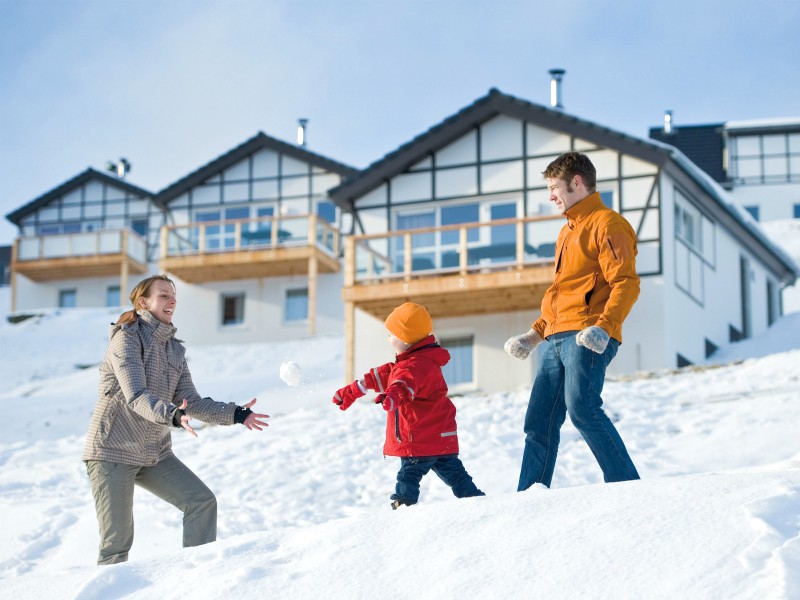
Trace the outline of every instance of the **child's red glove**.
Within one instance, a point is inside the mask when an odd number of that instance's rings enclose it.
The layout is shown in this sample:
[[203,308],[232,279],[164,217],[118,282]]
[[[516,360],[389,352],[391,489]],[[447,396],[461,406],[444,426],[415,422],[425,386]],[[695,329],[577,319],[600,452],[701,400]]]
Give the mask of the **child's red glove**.
[[386,363],[386,364],[373,368],[362,377],[366,388],[378,392],[383,392],[387,389],[389,377],[394,363]]
[[391,411],[397,408],[411,399],[412,395],[409,389],[401,382],[394,382],[385,393],[378,394],[374,401],[377,404],[381,404],[384,410]]
[[365,392],[362,391],[357,381],[354,382],[338,390],[334,395],[332,399],[333,403],[339,406],[341,410],[345,410],[351,406],[355,401],[357,399],[364,396]]

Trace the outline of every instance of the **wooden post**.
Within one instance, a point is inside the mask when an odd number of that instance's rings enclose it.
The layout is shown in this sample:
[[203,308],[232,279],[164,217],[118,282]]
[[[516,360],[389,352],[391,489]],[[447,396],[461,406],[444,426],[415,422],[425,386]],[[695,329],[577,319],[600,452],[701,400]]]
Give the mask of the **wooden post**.
[[412,237],[410,233],[404,233],[404,280],[409,282],[411,278],[412,264],[412,254],[411,241]]
[[162,260],[167,258],[168,254],[168,237],[169,227],[165,225],[160,228],[160,242],[159,240],[160,247],[160,257]]
[[353,301],[345,301],[345,346],[346,350],[345,357],[345,384],[354,381],[355,377],[355,368],[354,364],[355,356],[355,307]]
[[460,274],[462,277],[466,275],[467,269],[467,231],[465,227],[459,227],[459,266]]
[[129,269],[129,261],[127,249],[128,233],[124,228],[120,233],[121,233],[120,239],[122,259],[120,277],[120,291],[121,301],[127,296]]
[[12,246],[11,268],[10,279],[11,290],[10,311],[12,313],[16,311],[17,283],[16,263],[18,258],[18,246],[21,238],[17,238]]
[[517,268],[521,270],[524,260],[525,239],[524,234],[525,229],[523,220],[518,220],[516,224],[516,256]]
[[316,247],[311,247],[308,262],[308,319],[309,335],[315,335],[316,327],[317,301],[318,287],[317,283],[318,275],[318,264],[317,251]]
[[356,241],[353,236],[349,236],[344,239],[344,284],[345,288],[353,286],[355,282],[356,264]]

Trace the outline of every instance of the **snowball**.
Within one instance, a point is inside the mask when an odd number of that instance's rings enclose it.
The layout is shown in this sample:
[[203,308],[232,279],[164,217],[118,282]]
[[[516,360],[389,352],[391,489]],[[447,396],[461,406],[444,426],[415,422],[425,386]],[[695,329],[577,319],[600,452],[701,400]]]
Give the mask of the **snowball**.
[[282,362],[280,369],[280,378],[289,386],[293,387],[299,385],[301,378],[301,370],[299,365],[292,361]]

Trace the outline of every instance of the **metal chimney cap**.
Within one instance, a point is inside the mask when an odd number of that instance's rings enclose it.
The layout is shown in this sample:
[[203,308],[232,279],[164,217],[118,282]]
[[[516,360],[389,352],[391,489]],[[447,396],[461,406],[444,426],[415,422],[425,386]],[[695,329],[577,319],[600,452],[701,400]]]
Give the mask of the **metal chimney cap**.
[[556,78],[560,78],[566,73],[566,69],[555,68],[548,71],[550,75]]
[[298,118],[297,141],[298,146],[305,146],[307,141],[306,138],[306,128],[309,120],[306,118]]

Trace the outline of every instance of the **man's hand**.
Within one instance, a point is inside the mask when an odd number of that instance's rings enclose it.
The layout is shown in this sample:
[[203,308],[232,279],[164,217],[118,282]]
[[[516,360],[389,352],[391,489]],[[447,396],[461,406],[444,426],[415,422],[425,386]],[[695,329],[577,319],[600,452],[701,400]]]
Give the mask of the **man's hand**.
[[606,349],[610,338],[608,333],[599,326],[590,326],[580,331],[576,337],[576,343],[589,349],[598,354],[602,354]]
[[536,347],[543,341],[538,332],[531,328],[528,332],[508,339],[504,346],[504,350],[510,355],[521,360],[526,359]]

